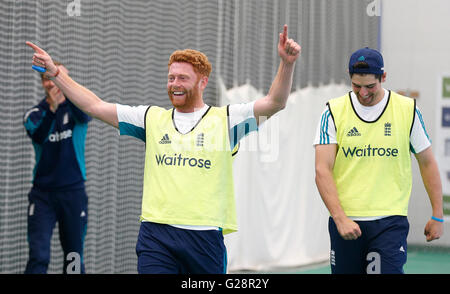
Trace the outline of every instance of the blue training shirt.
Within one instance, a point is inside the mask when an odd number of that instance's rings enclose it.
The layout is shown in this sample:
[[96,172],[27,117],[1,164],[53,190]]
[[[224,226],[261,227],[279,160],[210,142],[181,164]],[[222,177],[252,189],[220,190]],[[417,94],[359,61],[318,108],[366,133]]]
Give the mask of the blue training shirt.
[[33,186],[38,188],[50,190],[69,189],[83,188],[86,179],[85,162],[85,140],[87,132],[88,122],[92,119],[79,109],[67,99],[61,103],[55,113],[51,111],[49,105],[44,98],[40,103],[26,112],[24,116],[24,125],[28,135],[32,139],[32,143],[35,151],[35,166],[33,172]]

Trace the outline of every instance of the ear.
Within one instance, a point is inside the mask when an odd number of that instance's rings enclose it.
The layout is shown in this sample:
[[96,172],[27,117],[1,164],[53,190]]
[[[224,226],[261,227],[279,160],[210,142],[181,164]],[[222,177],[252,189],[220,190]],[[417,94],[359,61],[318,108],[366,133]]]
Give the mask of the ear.
[[384,72],[381,77],[381,82],[385,82],[387,73],[385,72]]
[[206,87],[208,83],[208,77],[206,76],[202,76],[200,77],[200,81],[199,85],[202,91],[203,90],[206,88]]

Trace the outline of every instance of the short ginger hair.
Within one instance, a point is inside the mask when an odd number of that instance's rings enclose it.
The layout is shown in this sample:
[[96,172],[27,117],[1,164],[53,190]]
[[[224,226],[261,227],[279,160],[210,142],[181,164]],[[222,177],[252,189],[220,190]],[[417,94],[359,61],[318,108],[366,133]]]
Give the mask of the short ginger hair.
[[206,55],[199,51],[191,49],[186,49],[182,50],[177,50],[173,52],[169,59],[168,66],[169,68],[173,62],[185,62],[190,63],[193,67],[195,72],[205,76],[208,78],[212,70],[212,66],[208,59]]

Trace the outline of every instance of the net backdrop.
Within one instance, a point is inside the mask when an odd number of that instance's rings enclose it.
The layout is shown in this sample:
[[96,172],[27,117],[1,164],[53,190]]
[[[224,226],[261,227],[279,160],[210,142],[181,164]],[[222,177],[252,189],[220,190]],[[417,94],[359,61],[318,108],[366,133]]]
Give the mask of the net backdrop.
[[[213,0],[165,0],[161,1],[113,0],[46,1],[2,0],[0,4],[0,59],[2,63],[0,74],[0,120],[1,124],[0,143],[0,273],[23,273],[28,256],[27,229],[27,195],[31,187],[34,153],[30,140],[26,135],[22,122],[24,112],[44,97],[38,74],[31,69],[32,50],[25,45],[26,40],[34,42],[49,52],[53,58],[65,63],[74,79],[107,101],[131,105],[146,105],[171,106],[165,89],[168,57],[176,49],[192,48],[205,52],[214,67],[204,96],[205,102],[210,105],[219,105],[221,89],[230,89],[247,84],[263,93],[268,92],[279,63],[276,48],[279,33],[285,23],[289,25],[289,36],[302,45],[302,56],[296,66],[293,91],[309,86],[317,87],[333,83],[348,83],[346,68],[349,54],[362,46],[377,47],[379,17],[367,17],[366,8],[370,1],[350,0],[329,1],[325,0]],[[144,162],[144,143],[129,137],[120,137],[117,130],[95,119],[89,125],[86,146],[87,191],[89,198],[88,226],[84,255],[87,273],[135,273],[137,264],[135,246],[138,232]],[[62,256],[56,225],[51,244],[51,260],[48,273],[62,273]]]

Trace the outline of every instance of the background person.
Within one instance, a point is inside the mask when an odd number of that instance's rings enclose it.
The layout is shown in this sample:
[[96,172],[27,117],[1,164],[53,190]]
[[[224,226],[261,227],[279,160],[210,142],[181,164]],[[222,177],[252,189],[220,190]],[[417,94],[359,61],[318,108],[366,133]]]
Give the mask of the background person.
[[[55,224],[59,225],[59,236],[64,254],[64,263],[63,272],[66,273],[68,264],[73,260],[66,256],[73,251],[80,257],[79,271],[84,274],[83,247],[87,226],[87,205],[88,201],[85,189],[85,182],[86,178],[84,152],[85,148],[85,141],[88,125],[91,118],[81,111],[65,97],[63,93],[47,75],[41,75],[41,82],[46,94],[45,98],[25,113],[24,118],[24,124],[27,134],[31,138],[35,153],[36,161],[33,173],[33,185],[29,194],[28,227],[29,258],[26,266],[25,273],[46,273],[50,260],[50,254],[51,238]],[[58,70],[67,74],[68,70],[60,62],[55,62],[55,66]]]

